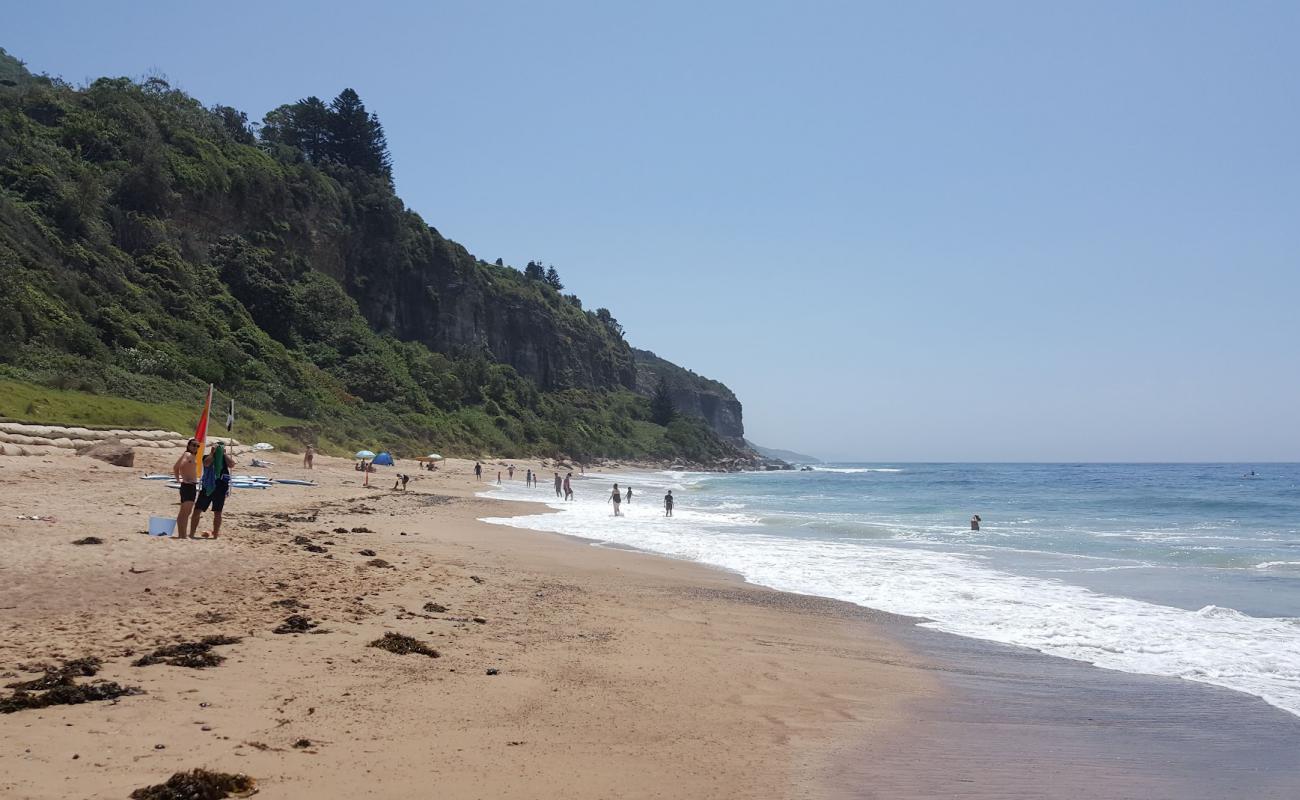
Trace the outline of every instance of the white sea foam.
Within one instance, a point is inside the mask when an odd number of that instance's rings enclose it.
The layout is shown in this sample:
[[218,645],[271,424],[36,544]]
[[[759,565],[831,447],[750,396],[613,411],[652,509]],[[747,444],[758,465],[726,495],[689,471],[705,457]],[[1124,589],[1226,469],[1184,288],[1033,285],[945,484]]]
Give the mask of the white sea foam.
[[812,471],[819,472],[824,472],[844,474],[887,473],[900,473],[906,471],[901,468],[851,468],[818,466],[814,466]]
[[[786,591],[831,597],[897,613],[926,618],[925,626],[961,635],[1020,646],[1121,671],[1186,678],[1253,694],[1284,710],[1300,716],[1300,629],[1295,620],[1260,618],[1213,606],[1193,611],[1104,594],[1054,579],[1018,575],[991,568],[983,559],[866,539],[807,539],[767,534],[754,527],[757,517],[733,511],[703,511],[690,507],[690,492],[677,492],[685,475],[617,476],[637,486],[636,502],[624,505],[625,517],[615,519],[606,500],[614,475],[582,481],[576,503],[550,503],[563,513],[485,520],[496,524],[564,533],[633,547],[734,570],[751,582]],[[508,486],[491,494],[511,499],[545,500],[545,491]],[[661,497],[669,487],[678,495],[674,519],[664,519]],[[1259,570],[1289,566],[1296,562],[1265,562]]]

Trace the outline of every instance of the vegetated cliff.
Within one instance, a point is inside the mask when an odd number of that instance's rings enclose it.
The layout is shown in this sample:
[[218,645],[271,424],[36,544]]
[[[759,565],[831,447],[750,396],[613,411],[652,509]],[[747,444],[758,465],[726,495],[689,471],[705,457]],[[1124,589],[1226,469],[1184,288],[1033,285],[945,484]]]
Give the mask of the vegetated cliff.
[[632,352],[636,363],[636,391],[647,398],[653,396],[662,378],[666,381],[676,412],[703,418],[713,431],[738,447],[748,449],[744,439],[742,405],[731,390],[722,383],[699,375],[664,359],[649,351],[633,348]]
[[648,401],[635,393],[636,366],[619,324],[607,310],[585,311],[576,296],[563,294],[558,275],[531,264],[526,272],[478,260],[407,209],[393,191],[381,127],[349,89],[328,105],[312,97],[270,113],[259,140],[240,111],[221,105],[208,108],[160,80],[99,79],[83,88],[30,74],[0,51],[0,143],[0,378],[157,402],[191,399],[209,382],[243,405],[305,421],[324,444],[386,443],[453,453],[560,454],[576,457],[653,458],[707,464],[732,460],[739,451],[693,417],[658,426],[651,418]]

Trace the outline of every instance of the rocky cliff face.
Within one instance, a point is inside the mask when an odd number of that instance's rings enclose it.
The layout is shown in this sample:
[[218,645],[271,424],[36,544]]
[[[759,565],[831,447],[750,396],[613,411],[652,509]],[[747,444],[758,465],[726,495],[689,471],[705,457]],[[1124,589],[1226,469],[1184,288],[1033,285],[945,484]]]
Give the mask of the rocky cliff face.
[[636,392],[652,397],[662,376],[667,381],[675,408],[680,413],[702,417],[714,431],[738,447],[745,449],[742,405],[731,390],[722,383],[706,378],[659,357],[652,352],[633,348],[632,352],[636,365]]
[[[331,176],[348,191],[287,191],[257,198],[253,204],[233,193],[226,203],[209,196],[182,199],[187,226],[201,233],[200,248],[226,235],[239,234],[336,279],[356,302],[372,327],[402,340],[421,342],[438,353],[483,352],[536,382],[542,390],[636,388],[636,368],[627,341],[574,302],[523,278],[517,270],[485,263],[420,220],[388,191],[374,188],[375,179],[342,169],[331,169]],[[274,240],[264,234],[267,219],[286,220]]]

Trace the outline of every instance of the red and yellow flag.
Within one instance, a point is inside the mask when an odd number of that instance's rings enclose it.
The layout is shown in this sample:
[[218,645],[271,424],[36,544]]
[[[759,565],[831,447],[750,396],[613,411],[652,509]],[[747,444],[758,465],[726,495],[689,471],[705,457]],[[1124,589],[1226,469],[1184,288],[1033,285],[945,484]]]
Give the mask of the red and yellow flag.
[[197,484],[202,474],[202,463],[206,442],[206,436],[213,395],[213,385],[210,384],[203,410],[194,435],[199,444],[195,458],[194,479]]

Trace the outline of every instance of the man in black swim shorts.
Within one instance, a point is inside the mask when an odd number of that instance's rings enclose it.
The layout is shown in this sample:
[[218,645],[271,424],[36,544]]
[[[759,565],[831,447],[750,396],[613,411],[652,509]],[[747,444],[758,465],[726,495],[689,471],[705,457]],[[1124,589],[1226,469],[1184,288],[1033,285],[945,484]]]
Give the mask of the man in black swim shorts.
[[187,538],[187,527],[192,513],[197,491],[197,472],[195,458],[200,443],[195,439],[190,439],[185,451],[174,464],[172,474],[174,479],[180,483],[180,508],[176,521],[176,538],[183,539]]
[[197,535],[199,519],[202,513],[210,507],[213,512],[213,523],[212,538],[218,538],[221,528],[223,507],[230,488],[230,469],[236,466],[233,459],[225,450],[224,446],[219,443],[210,454],[204,456],[203,463],[205,470],[211,469],[215,471],[213,487],[209,493],[204,487],[199,488],[192,515],[190,527],[192,537]]

